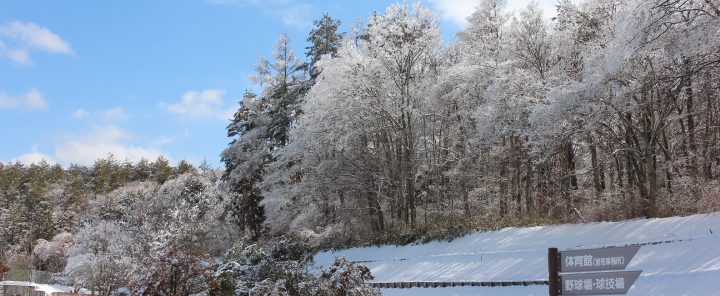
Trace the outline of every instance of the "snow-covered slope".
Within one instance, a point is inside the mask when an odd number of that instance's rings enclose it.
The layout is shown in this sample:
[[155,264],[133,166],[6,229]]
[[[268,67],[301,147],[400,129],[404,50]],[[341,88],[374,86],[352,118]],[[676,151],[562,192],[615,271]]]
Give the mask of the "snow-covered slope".
[[[341,251],[319,253],[315,258],[317,265],[328,266],[335,256],[343,256],[354,261],[365,261],[378,282],[427,281],[507,281],[547,279],[547,249],[554,246],[561,250],[642,244],[641,248],[626,270],[644,270],[628,295],[720,295],[720,213],[706,215],[596,223],[523,228],[508,228],[497,231],[475,233],[447,242],[434,242],[420,245],[355,248]],[[476,287],[383,289],[385,295],[547,295],[547,286],[514,287]]]
[[[25,281],[0,281],[0,286],[9,286],[29,287],[33,287],[35,291],[43,292],[50,295],[54,293],[73,293],[73,287],[65,286],[62,285],[44,284],[33,283]],[[83,289],[79,294],[87,295],[91,294],[90,291]],[[0,287],[1,291],[3,287]]]

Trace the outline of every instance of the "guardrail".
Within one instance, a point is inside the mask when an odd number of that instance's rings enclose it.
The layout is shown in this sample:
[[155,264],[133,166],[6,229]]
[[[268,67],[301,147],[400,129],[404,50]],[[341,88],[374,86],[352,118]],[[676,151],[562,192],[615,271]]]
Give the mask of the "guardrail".
[[474,286],[477,287],[493,287],[516,286],[546,285],[550,283],[546,280],[528,280],[524,281],[473,281],[451,282],[370,282],[366,284],[376,288],[414,288],[418,287],[425,288],[452,287]]

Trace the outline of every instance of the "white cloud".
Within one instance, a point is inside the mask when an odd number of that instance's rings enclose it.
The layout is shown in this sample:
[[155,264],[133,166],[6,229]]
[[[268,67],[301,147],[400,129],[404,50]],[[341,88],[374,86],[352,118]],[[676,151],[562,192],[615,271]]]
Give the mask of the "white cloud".
[[78,109],[72,113],[72,117],[74,118],[81,119],[85,118],[90,115],[90,112],[86,110],[81,108],[82,109]]
[[[305,2],[293,0],[246,0],[246,3],[257,7],[263,10],[264,13],[280,18],[284,25],[294,27],[300,29],[306,29],[312,26],[314,6]],[[227,0],[218,0],[221,1],[229,1]]]
[[27,165],[40,163],[40,162],[44,161],[50,164],[56,163],[54,159],[50,156],[42,153],[38,151],[38,146],[36,145],[32,147],[31,152],[21,155],[10,160],[10,163],[19,162]]
[[0,24],[0,36],[4,41],[0,41],[0,56],[4,56],[16,63],[22,65],[28,65],[32,63],[32,59],[30,56],[30,50],[36,50],[53,53],[62,54],[72,54],[74,53],[69,43],[48,29],[31,22],[21,22],[16,20],[4,24]]
[[175,137],[165,136],[161,136],[157,138],[152,142],[154,146],[161,146],[169,144],[175,141],[176,141],[177,138]]
[[77,119],[83,119],[88,117],[92,117],[101,121],[106,122],[111,122],[120,121],[126,119],[128,116],[123,107],[120,106],[98,111],[93,111],[93,112],[80,108],[73,112],[71,116]]
[[102,119],[106,121],[114,121],[123,120],[127,118],[127,115],[123,107],[116,107],[108,109],[100,111],[99,111],[97,115]]
[[21,65],[29,65],[33,62],[29,55],[28,51],[26,50],[11,50],[6,53],[7,57],[11,59],[14,62]]
[[7,94],[3,92],[0,92],[0,109],[4,108],[7,109],[23,109],[27,110],[46,109],[48,108],[48,104],[45,100],[42,93],[36,89],[32,88],[29,92],[19,96],[12,96]]
[[[53,153],[49,155],[39,151],[37,146],[32,147],[31,152],[12,158],[9,162],[18,161],[25,164],[38,163],[43,160],[51,164],[58,163],[65,166],[73,164],[86,165],[92,165],[97,159],[104,158],[109,154],[113,155],[115,159],[122,160],[126,159],[132,162],[137,162],[144,158],[153,161],[159,156],[163,156],[172,162],[172,158],[154,143],[149,146],[135,144],[135,137],[132,133],[111,124],[102,126],[95,126],[85,133],[61,136],[57,138]],[[189,132],[185,131],[176,137],[183,137]]]
[[184,129],[182,132],[177,134],[173,136],[161,136],[152,141],[152,145],[156,147],[162,146],[173,143],[181,139],[186,139],[190,137],[190,133],[189,129]]
[[48,105],[43,96],[42,93],[35,89],[32,89],[31,91],[25,94],[25,103],[28,108],[33,109],[44,109],[48,107]]
[[[430,0],[430,2],[434,8],[438,11],[445,21],[449,21],[454,23],[461,27],[465,27],[467,23],[466,19],[474,12],[479,2],[478,0]],[[553,18],[556,14],[556,10],[555,6],[559,0],[538,0],[537,2],[542,10],[546,18]],[[506,0],[506,6],[507,10],[516,13],[528,6],[528,4],[535,0]],[[577,2],[577,0],[573,0],[573,2]]]
[[443,18],[444,20],[453,22],[463,28],[467,23],[466,18],[471,15],[477,5],[479,1],[477,0],[430,0],[430,2]]
[[260,9],[266,14],[280,18],[284,25],[294,27],[300,29],[306,29],[312,26],[314,6],[308,3],[294,0],[203,0],[206,2],[217,5],[226,5],[239,6],[243,4],[254,6]]
[[226,90],[214,89],[200,91],[189,91],[184,94],[179,102],[172,104],[162,102],[158,105],[165,110],[186,119],[197,120],[213,118],[214,119],[227,120],[231,118],[235,108],[224,108],[223,97],[226,93]]
[[279,9],[276,11],[270,13],[279,16],[285,25],[303,29],[311,27],[312,21],[313,6],[309,4],[305,3],[294,3],[289,6]]
[[237,0],[205,0],[206,2],[218,5],[239,5],[241,1]]
[[94,163],[97,159],[106,157],[108,153],[112,153],[116,159],[122,160],[127,159],[132,162],[136,162],[143,158],[153,160],[162,155],[169,159],[171,158],[156,147],[144,147],[131,144],[134,135],[114,125],[107,125],[103,126],[94,127],[91,132],[77,136],[72,135],[63,138],[55,148],[55,159],[60,163],[66,165],[73,164],[90,165]]
[[68,43],[57,35],[52,32],[48,29],[37,25],[33,23],[26,23],[18,21],[11,21],[10,23],[0,26],[0,34],[20,41],[30,47],[37,49],[55,53],[72,54],[73,51]]

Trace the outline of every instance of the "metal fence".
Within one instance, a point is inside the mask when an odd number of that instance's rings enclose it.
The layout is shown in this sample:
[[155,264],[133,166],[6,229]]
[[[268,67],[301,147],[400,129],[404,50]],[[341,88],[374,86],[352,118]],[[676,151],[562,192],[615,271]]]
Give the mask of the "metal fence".
[[2,274],[2,281],[10,281],[31,282],[41,284],[53,284],[52,277],[52,273],[44,271],[32,270],[19,270],[11,270],[7,272]]
[[482,282],[467,281],[461,282],[372,282],[368,283],[370,286],[378,288],[413,288],[418,287],[427,288],[450,287],[476,286],[491,287],[518,286],[543,285],[548,285],[548,281],[544,280],[529,280],[525,281],[504,281]]
[[46,293],[45,293],[41,291],[35,291],[35,287],[23,286],[8,285],[3,287],[3,294],[0,294],[0,295],[9,296],[15,296],[19,295],[24,296],[46,296]]

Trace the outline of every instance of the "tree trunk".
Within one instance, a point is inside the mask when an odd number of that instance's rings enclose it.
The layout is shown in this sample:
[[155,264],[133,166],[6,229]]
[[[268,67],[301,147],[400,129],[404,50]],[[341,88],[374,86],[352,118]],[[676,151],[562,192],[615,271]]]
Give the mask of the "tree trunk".
[[[646,217],[657,217],[657,209],[656,205],[658,188],[657,187],[656,160],[655,150],[657,142],[657,138],[654,133],[655,125],[660,123],[655,123],[655,110],[652,105],[648,104],[640,114],[639,119],[641,123],[642,131],[641,137],[643,154],[641,157],[641,171],[644,180],[639,185],[644,188],[644,205],[643,212]],[[652,94],[645,95],[652,100]]]
[[592,136],[593,135],[588,134],[588,137],[590,144],[591,163],[593,176],[593,183],[596,194],[596,196],[599,196],[601,192],[605,189],[604,180],[604,174],[599,164],[596,145]]
[[571,190],[578,190],[578,182],[575,170],[576,165],[575,162],[574,152],[573,148],[572,139],[568,139],[566,143],[564,148],[566,165],[566,173],[570,180]]
[[645,190],[646,194],[644,197],[644,215],[647,217],[657,217],[657,208],[656,204],[657,200],[657,194],[658,190],[657,185],[656,162],[655,156],[652,150],[647,150],[644,155],[642,160],[645,173]]
[[526,164],[525,184],[524,194],[526,206],[526,215],[531,218],[534,218],[535,207],[533,202],[531,190],[532,186],[531,187],[532,181],[532,173],[533,175],[532,165],[530,160],[528,157]]
[[673,193],[672,186],[672,157],[671,148],[667,139],[667,135],[664,131],[662,135],[663,138],[661,143],[665,158],[665,166],[666,184],[665,186],[669,193]]
[[507,215],[508,205],[507,195],[508,191],[507,178],[507,168],[502,162],[500,165],[500,186],[499,190],[500,216],[503,217]]
[[[630,152],[625,152],[625,160],[626,162],[624,167],[626,174],[626,190],[629,196],[629,202],[631,206],[629,208],[630,212],[630,216],[637,216],[635,194],[633,189],[640,180],[637,180],[639,175],[637,171],[637,166],[634,155]],[[631,126],[625,126],[625,142],[628,146],[632,144],[638,142],[633,140],[634,138],[633,132]],[[629,113],[625,114],[626,122],[632,122],[632,115]]]
[[686,104],[687,122],[688,134],[689,138],[688,140],[692,177],[696,178],[698,174],[697,153],[697,147],[695,139],[695,131],[694,108],[692,82],[690,78],[687,78],[686,81],[685,91],[686,95]]
[[[469,220],[471,216],[470,209],[469,200],[469,196],[467,185],[465,180],[466,176],[460,176],[461,181],[460,188],[462,196],[463,201],[464,213],[465,218]],[[462,173],[465,174],[465,172]]]
[[[703,158],[704,162],[703,169],[703,174],[706,181],[712,180],[712,154],[711,150],[710,143],[717,145],[717,140],[712,138],[717,134],[710,131],[710,126],[717,126],[714,119],[713,102],[712,98],[714,94],[712,90],[708,90],[706,97],[706,114],[704,134],[703,149]],[[706,79],[710,80],[709,73]],[[711,148],[715,150],[715,147]]]
[[[378,196],[379,192],[377,193],[373,192],[369,192],[365,195],[367,196],[367,201],[368,207],[370,211],[371,224],[372,230],[376,233],[382,233],[385,227],[383,213],[380,204],[378,200]],[[370,186],[374,189],[374,184]]]
[[521,177],[520,179],[521,171],[521,160],[520,162],[521,154],[520,145],[518,137],[513,137],[512,141],[511,141],[513,173],[512,180],[512,193],[516,203],[516,214],[519,218],[522,214],[522,195],[520,187]]

